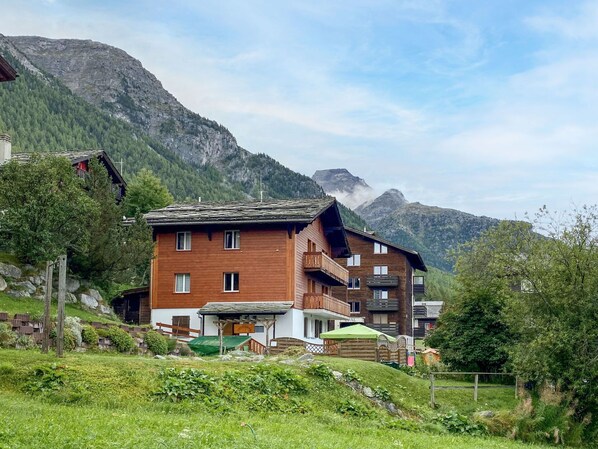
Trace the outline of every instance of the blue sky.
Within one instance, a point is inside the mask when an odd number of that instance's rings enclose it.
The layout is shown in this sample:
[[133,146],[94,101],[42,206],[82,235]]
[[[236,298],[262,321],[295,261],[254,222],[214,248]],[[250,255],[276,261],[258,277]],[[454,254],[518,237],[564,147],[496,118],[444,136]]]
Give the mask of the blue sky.
[[316,169],[344,167],[364,179],[379,192],[392,187],[402,190],[408,200],[502,218],[520,218],[545,204],[555,211],[598,202],[598,1],[505,0],[316,1],[85,1],[48,1],[3,1],[1,34],[91,39],[118,46],[141,61],[185,106],[228,127],[247,150],[269,154],[291,168],[311,176]]

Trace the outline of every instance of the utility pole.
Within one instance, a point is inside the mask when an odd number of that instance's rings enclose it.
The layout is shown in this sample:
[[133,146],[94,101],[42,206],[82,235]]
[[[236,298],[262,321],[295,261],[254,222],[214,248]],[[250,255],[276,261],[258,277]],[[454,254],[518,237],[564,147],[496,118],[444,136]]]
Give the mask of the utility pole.
[[56,352],[57,357],[63,357],[64,345],[64,330],[65,308],[66,284],[66,271],[67,255],[62,255],[58,257],[59,267],[58,301],[58,314]]
[[51,316],[51,302],[53,278],[53,272],[54,262],[48,261],[46,263],[46,283],[44,312],[43,323],[43,328],[42,353],[48,353],[50,345],[50,338]]

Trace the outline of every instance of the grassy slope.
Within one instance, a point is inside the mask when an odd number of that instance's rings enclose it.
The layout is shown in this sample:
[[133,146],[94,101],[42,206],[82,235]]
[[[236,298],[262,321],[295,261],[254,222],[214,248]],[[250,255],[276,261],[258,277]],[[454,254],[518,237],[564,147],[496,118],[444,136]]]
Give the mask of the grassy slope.
[[[22,389],[36,366],[56,362],[55,358],[34,352],[0,350],[0,419],[3,425],[0,431],[0,447],[20,448],[41,447],[132,448],[136,447],[219,448],[242,447],[275,448],[384,448],[393,447],[416,448],[524,448],[529,446],[499,438],[480,438],[401,430],[392,427],[393,418],[381,410],[372,410],[368,418],[345,417],[336,411],[339,401],[353,400],[368,408],[367,401],[348,388],[333,381],[328,383],[305,373],[299,368],[293,368],[309,380],[308,394],[296,398],[308,412],[264,412],[262,408],[240,403],[229,403],[224,410],[216,411],[199,401],[191,403],[170,403],[152,399],[151,393],[158,385],[157,375],[161,368],[173,366],[194,366],[214,375],[234,370],[244,374],[251,369],[251,364],[189,361],[164,361],[145,358],[108,355],[70,354],[60,363],[68,374],[67,386],[78,394],[54,394],[41,398],[24,394]],[[368,362],[326,359],[332,366],[342,369],[352,368],[372,387],[380,384],[390,391],[394,399],[415,413],[427,401],[426,381],[411,378],[395,370]],[[444,406],[465,410],[469,407],[457,391],[454,397],[446,397]],[[249,428],[241,426],[242,421],[251,424],[257,433],[255,441]],[[497,397],[497,401],[506,407],[509,403]],[[502,393],[488,392],[488,396]]]
[[[0,312],[8,312],[10,316],[17,313],[27,313],[37,316],[42,315],[44,308],[44,302],[37,299],[31,298],[16,298],[0,292]],[[109,323],[119,323],[85,310],[74,304],[66,304],[65,310],[67,316],[74,316],[86,321],[95,321]],[[55,300],[52,305],[52,314],[57,314],[57,308]]]

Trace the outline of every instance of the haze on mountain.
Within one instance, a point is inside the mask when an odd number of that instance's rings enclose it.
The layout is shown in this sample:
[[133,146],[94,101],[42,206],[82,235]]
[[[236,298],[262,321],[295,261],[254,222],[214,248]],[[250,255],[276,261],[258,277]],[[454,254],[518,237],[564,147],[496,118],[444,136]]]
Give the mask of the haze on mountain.
[[457,210],[422,204],[418,202],[409,202],[400,190],[390,189],[376,197],[359,202],[362,193],[367,186],[369,194],[375,193],[364,180],[343,169],[318,170],[312,177],[323,188],[326,193],[333,196],[340,193],[347,205],[351,204],[354,211],[366,221],[371,228],[387,239],[405,247],[414,249],[421,253],[427,264],[448,271],[452,271],[454,263],[449,253],[461,244],[478,237],[485,231],[499,223],[498,219],[482,216],[477,216]]

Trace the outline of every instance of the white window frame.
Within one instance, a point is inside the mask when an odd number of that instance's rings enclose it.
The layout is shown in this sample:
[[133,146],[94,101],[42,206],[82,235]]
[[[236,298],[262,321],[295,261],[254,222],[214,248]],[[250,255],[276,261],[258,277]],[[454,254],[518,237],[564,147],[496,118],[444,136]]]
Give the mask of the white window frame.
[[[175,275],[175,279],[174,292],[178,294],[183,294],[190,293],[190,273],[176,273]],[[179,279],[182,279],[182,286],[181,284],[182,289],[180,291],[179,288]]]
[[[239,292],[240,285],[240,280],[239,273],[237,272],[225,272],[227,273],[223,273],[223,291],[226,292]],[[231,289],[227,289],[227,277],[230,277],[230,283]],[[234,289],[235,285],[235,276],[236,278],[236,284],[237,289]]]
[[359,301],[349,301],[350,309],[350,313],[354,314],[358,314],[361,313],[361,302]]
[[349,282],[347,288],[347,289],[352,290],[360,290],[360,277],[351,277],[349,278]]
[[378,242],[374,242],[374,254],[386,254],[388,253],[388,249],[387,245],[382,244]]
[[388,275],[388,266],[374,266],[374,275]]
[[355,266],[360,266],[360,254],[355,254],[353,255],[347,259],[347,265],[348,267]]
[[[228,230],[224,231],[224,249],[227,250],[236,250],[240,249],[240,231],[238,230]],[[231,237],[231,242],[232,246],[228,247],[227,244],[228,238],[226,237],[230,235]]]
[[[192,233],[189,231],[185,231],[181,232],[177,232],[176,235],[176,250],[179,251],[190,251],[191,249],[191,243]],[[183,246],[181,249],[179,246],[179,236],[183,234]]]
[[374,299],[380,299],[384,300],[388,299],[388,293],[389,293],[387,289],[373,289]]

